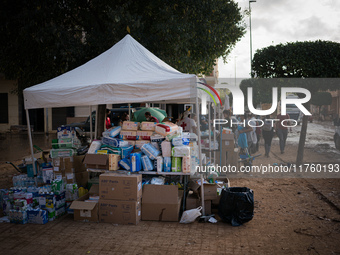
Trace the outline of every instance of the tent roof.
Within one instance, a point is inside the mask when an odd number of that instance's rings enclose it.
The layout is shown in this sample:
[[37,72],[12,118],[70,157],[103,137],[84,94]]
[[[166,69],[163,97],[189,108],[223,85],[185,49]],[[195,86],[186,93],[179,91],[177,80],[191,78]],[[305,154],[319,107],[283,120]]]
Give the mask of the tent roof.
[[197,92],[196,85],[196,76],[192,74],[183,74],[170,66],[158,58],[129,35],[126,35],[122,40],[100,55],[79,67],[43,83],[28,88],[24,90],[24,97],[25,109],[44,108],[75,106],[84,106],[91,105],[148,102],[161,101],[159,100],[170,101],[195,98]]

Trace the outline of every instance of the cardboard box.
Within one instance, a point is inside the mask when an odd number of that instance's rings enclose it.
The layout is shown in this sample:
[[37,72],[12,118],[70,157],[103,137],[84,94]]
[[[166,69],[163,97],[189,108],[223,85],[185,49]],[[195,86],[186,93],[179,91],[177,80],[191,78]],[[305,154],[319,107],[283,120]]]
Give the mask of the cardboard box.
[[65,173],[74,173],[75,169],[74,171],[73,161],[73,157],[64,157],[66,158],[61,158],[59,159],[63,160],[64,170],[65,168]]
[[[216,184],[204,183],[204,200],[212,200],[217,198],[217,186]],[[201,191],[201,186],[198,190],[198,193],[200,197]]]
[[102,222],[107,223],[137,225],[141,218],[141,200],[135,201],[108,200],[100,199],[99,202],[99,221]]
[[[186,199],[186,210],[194,209],[197,208],[202,205],[201,201],[197,195],[198,194],[188,194],[187,198]],[[204,203],[205,209],[205,213],[206,215],[210,215],[211,213],[211,209],[212,201],[210,200],[205,200]]]
[[73,158],[73,165],[74,171],[75,173],[86,172],[86,168],[83,162],[85,157],[85,155],[74,155]]
[[233,140],[234,142],[234,134],[228,134],[222,133],[222,140]]
[[75,175],[75,173],[65,173],[66,181],[67,184],[71,184],[76,182]]
[[[225,150],[223,147],[222,150],[222,167],[224,166],[228,166],[229,164],[232,166],[236,166],[238,169],[239,165],[239,154],[233,150]],[[218,150],[215,155],[216,155],[217,162],[219,165],[220,159],[220,153]]]
[[98,214],[98,209],[99,207],[97,202],[85,202],[85,200],[88,200],[91,195],[98,195],[99,187],[98,185],[94,184],[91,187],[90,192],[85,195],[72,202],[71,206],[70,204],[70,209],[74,210],[74,220],[77,221],[94,222],[98,222],[99,219]]
[[181,202],[183,195],[183,191],[179,191],[177,186],[173,185],[144,185],[143,189],[142,208],[142,220],[163,221],[178,221]]
[[78,185],[78,187],[86,187],[89,179],[89,172],[82,172],[78,173],[75,173],[75,180]]
[[109,164],[108,155],[92,154],[86,154],[85,156],[84,163],[86,166],[86,168],[103,169],[107,169],[109,168]]
[[119,168],[118,162],[119,162],[121,158],[120,155],[114,154],[110,154],[108,155],[109,157],[109,170],[114,171],[118,170]]
[[100,187],[99,191],[100,199],[111,200],[138,201],[142,196],[142,175],[138,174],[134,174],[130,175],[113,173],[106,173],[100,175],[99,180],[99,187]]

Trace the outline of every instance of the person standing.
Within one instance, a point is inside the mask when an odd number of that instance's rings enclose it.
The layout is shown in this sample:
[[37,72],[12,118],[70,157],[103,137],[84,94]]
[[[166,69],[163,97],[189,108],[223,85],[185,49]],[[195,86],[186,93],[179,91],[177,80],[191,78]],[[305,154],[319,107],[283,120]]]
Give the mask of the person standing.
[[112,127],[111,122],[110,113],[112,112],[108,109],[106,109],[106,122],[105,120],[106,129],[110,129]]
[[273,140],[274,131],[274,127],[272,121],[268,120],[270,119],[270,115],[267,115],[264,120],[264,123],[262,127],[262,136],[264,140],[265,151],[265,155],[268,159],[269,155],[271,146],[272,138]]
[[[280,148],[281,154],[283,154],[285,149],[287,137],[288,135],[288,127],[283,126],[282,123],[283,120],[290,119],[290,117],[288,114],[284,115],[281,114],[277,115],[277,119],[279,120],[276,124],[276,132],[279,139]],[[286,125],[290,123],[288,122],[286,122]]]
[[257,137],[256,132],[256,127],[257,125],[256,120],[252,113],[248,113],[247,116],[246,121],[248,125],[252,130],[253,131],[247,132],[247,138],[249,154],[250,153],[252,154],[256,152]]
[[178,126],[181,126],[183,128],[183,132],[197,133],[196,132],[197,125],[194,119],[196,114],[185,111],[183,115],[184,116],[183,119],[178,122]]

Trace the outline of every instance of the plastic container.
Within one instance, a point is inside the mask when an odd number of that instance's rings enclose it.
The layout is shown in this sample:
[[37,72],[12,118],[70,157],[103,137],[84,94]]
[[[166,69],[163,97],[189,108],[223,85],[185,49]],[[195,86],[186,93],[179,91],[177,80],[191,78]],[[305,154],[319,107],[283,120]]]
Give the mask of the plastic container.
[[52,149],[51,148],[50,153],[51,158],[64,157],[72,157],[75,153],[74,149]]

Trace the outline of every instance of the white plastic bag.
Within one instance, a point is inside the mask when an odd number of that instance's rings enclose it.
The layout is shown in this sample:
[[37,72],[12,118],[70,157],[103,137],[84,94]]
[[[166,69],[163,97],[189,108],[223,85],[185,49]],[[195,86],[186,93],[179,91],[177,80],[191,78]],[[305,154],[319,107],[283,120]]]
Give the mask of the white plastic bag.
[[195,221],[197,217],[201,216],[201,213],[202,207],[197,207],[199,208],[184,211],[181,218],[180,223],[191,223]]

